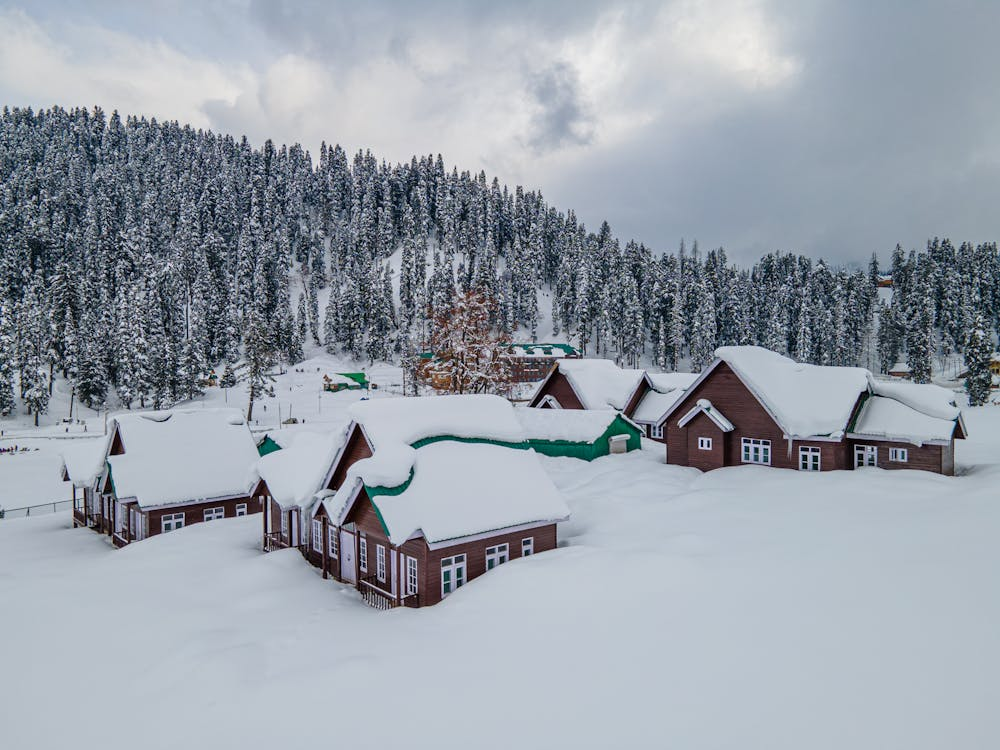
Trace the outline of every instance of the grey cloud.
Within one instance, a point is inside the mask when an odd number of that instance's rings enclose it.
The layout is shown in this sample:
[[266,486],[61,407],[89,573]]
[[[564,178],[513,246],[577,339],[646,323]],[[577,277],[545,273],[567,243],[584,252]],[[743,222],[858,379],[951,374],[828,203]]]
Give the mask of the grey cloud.
[[525,142],[538,153],[560,148],[569,145],[583,145],[590,142],[594,132],[595,118],[587,105],[582,99],[577,74],[570,66],[564,63],[556,63],[540,73],[528,74],[528,91],[537,108],[530,124],[530,129]]

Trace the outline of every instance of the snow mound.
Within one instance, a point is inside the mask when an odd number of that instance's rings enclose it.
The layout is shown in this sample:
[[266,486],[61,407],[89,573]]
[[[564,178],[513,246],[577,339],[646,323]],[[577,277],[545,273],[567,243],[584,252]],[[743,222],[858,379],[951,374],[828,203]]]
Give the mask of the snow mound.
[[716,349],[715,356],[730,366],[771,413],[780,427],[791,437],[838,436],[845,430],[859,396],[868,390],[871,374],[864,368],[819,366],[799,363],[762,347],[752,346],[735,346]]
[[431,544],[528,523],[564,521],[569,517],[569,510],[562,496],[544,470],[535,451],[513,449],[491,445],[442,441],[417,449],[412,481],[399,495],[377,495],[373,499],[387,528],[391,542],[399,546],[419,530]]
[[953,421],[959,417],[960,411],[956,404],[954,393],[937,385],[882,381],[871,378],[871,391],[877,395],[895,400],[924,415],[938,419]]
[[135,498],[142,509],[153,507],[244,495],[249,491],[248,476],[259,457],[253,437],[237,409],[198,409],[120,415],[114,421],[125,450],[124,454],[107,456],[117,497],[121,499]]
[[613,408],[620,411],[624,409],[645,374],[643,370],[623,369],[609,359],[559,359],[558,364],[559,370],[569,381],[585,409],[594,410]]

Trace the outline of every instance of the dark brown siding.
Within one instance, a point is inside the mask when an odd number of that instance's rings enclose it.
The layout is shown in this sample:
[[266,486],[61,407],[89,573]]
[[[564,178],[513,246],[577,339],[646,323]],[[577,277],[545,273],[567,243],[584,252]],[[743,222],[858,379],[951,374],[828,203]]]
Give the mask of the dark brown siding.
[[109,455],[121,455],[125,452],[119,429],[116,427]]
[[548,372],[559,357],[541,357],[537,356],[529,357],[512,356],[510,360],[510,371],[511,381],[517,383],[536,382],[544,379]]
[[438,603],[441,599],[440,563],[442,559],[459,554],[466,554],[466,581],[470,581],[486,572],[485,552],[486,548],[505,543],[509,544],[509,559],[513,560],[521,556],[521,540],[533,536],[535,554],[554,549],[556,545],[556,525],[552,524],[536,528],[512,533],[500,534],[480,541],[464,543],[431,551],[423,542],[426,552],[419,574],[421,579],[420,605],[425,606]]
[[550,395],[558,401],[563,409],[583,409],[584,407],[577,397],[571,385],[564,375],[556,369],[555,373],[549,379],[533,399],[530,405],[536,407],[545,396]]
[[[721,362],[697,388],[688,394],[671,414],[666,423],[668,451],[667,463],[687,465],[695,458],[688,452],[685,428],[678,427],[678,421],[694,407],[699,399],[707,399],[734,425],[734,429],[724,437],[726,465],[737,465],[741,463],[741,440],[745,437],[771,441],[771,465],[780,468],[797,468],[797,455],[789,456],[787,442],[783,436],[783,432],[753,395],[726,363]],[[694,422],[688,424],[689,429]]]
[[338,490],[344,480],[347,470],[358,461],[372,456],[372,452],[359,425],[355,424],[349,437],[345,448],[333,473],[331,481],[326,489]]
[[[686,425],[688,465],[706,471],[726,466],[726,435],[706,414],[702,413],[693,419]],[[698,448],[698,441],[700,437],[712,438],[712,450],[705,450]]]
[[[949,471],[944,471],[948,468],[943,452],[951,452],[951,448],[938,445],[930,445],[918,446],[905,443],[858,439],[851,441],[849,453],[850,467],[854,466],[854,445],[865,445],[876,446],[878,450],[876,458],[877,467],[890,470],[901,469],[912,469],[953,474],[953,463]],[[894,462],[889,460],[889,448],[903,448],[908,451],[907,462]]]
[[222,501],[215,501],[180,507],[164,507],[148,510],[148,525],[149,537],[162,533],[162,516],[181,512],[185,513],[185,526],[187,526],[204,521],[204,511],[209,508],[224,507],[226,518],[236,517],[236,505],[246,503],[248,515],[261,512],[262,505],[258,498],[246,497]]

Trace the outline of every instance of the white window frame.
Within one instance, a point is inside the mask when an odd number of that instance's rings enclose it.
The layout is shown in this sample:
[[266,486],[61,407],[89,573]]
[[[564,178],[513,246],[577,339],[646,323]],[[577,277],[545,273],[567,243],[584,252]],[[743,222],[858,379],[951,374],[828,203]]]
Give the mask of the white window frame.
[[741,457],[743,463],[762,465],[771,465],[771,441],[765,439],[747,438],[745,437],[741,439]]
[[713,447],[713,438],[709,437],[698,437],[698,449],[705,451],[711,451]]
[[363,535],[359,537],[359,567],[361,572],[368,573],[368,566],[367,543],[366,537]]
[[161,533],[166,533],[170,531],[176,530],[184,527],[185,523],[185,514],[183,513],[166,514],[161,517]]
[[521,540],[521,556],[524,557],[529,556],[534,554],[534,541],[533,537],[528,537]]
[[287,538],[289,534],[289,516],[288,512],[283,509],[279,512],[281,523],[281,537]]
[[315,552],[322,554],[323,548],[322,522],[318,519],[312,519],[312,545]]
[[663,425],[652,424],[650,428],[650,437],[656,439],[663,439]]
[[225,506],[218,506],[215,507],[204,509],[203,514],[203,520],[207,522],[208,521],[217,520],[225,518]]
[[338,530],[336,526],[331,524],[328,527],[329,556],[333,558],[338,558]]
[[908,463],[908,448],[889,447],[889,462]]
[[380,544],[376,544],[376,573],[377,579],[381,582],[386,582],[386,547]]
[[248,513],[248,507],[247,503],[241,503],[236,505],[236,516],[239,517],[246,516]]
[[509,544],[505,543],[486,548],[485,554],[486,562],[486,570],[488,571],[505,563],[509,560]]
[[[445,597],[465,584],[467,578],[466,559],[466,554],[461,554],[441,559],[441,597]],[[446,582],[446,573],[450,573]]]
[[[874,467],[878,467],[878,450],[877,446],[861,444],[856,444],[854,450],[854,465],[855,469],[859,468]],[[872,461],[870,464],[867,458],[872,457]]]
[[416,558],[410,556],[406,556],[406,595],[412,595],[417,594],[419,589],[418,562]]
[[799,446],[799,462],[798,469],[801,471],[821,471],[821,448],[814,446]]

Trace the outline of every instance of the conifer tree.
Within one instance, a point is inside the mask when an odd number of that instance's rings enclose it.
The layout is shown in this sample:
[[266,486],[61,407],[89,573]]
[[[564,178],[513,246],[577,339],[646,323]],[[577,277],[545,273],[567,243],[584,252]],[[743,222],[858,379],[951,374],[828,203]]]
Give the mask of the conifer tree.
[[992,381],[990,366],[993,348],[991,337],[988,332],[984,316],[977,314],[974,319],[965,342],[964,355],[967,371],[965,386],[970,406],[979,406],[988,402]]

